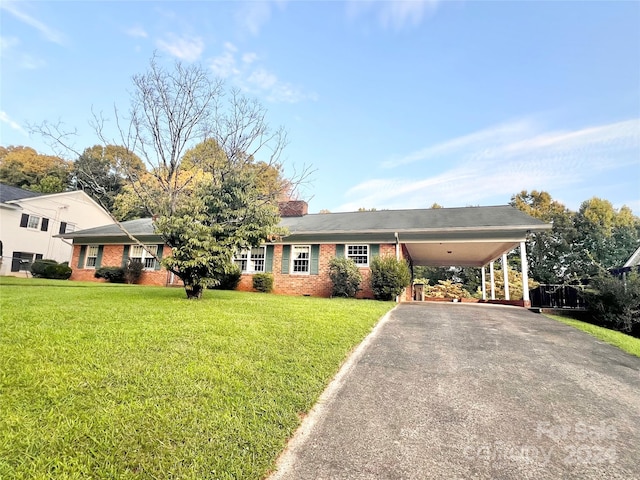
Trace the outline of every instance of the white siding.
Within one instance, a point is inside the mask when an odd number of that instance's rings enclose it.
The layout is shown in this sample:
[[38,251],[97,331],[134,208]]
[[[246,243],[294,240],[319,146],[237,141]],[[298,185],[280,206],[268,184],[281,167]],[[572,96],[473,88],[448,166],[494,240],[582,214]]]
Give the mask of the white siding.
[[[11,270],[13,252],[25,252],[42,255],[46,259],[52,259],[60,262],[71,261],[72,248],[71,241],[53,237],[59,234],[61,223],[66,222],[77,230],[90,228],[114,223],[107,212],[82,191],[73,191],[18,200],[4,204],[0,204],[0,240],[3,246],[0,275],[16,275]],[[41,231],[42,219],[37,229],[20,227],[21,220],[23,213],[48,219],[48,231]]]

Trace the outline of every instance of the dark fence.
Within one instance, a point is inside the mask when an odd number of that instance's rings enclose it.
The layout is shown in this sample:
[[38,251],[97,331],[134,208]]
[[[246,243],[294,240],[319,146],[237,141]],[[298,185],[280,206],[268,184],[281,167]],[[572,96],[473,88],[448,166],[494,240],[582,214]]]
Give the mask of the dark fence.
[[541,285],[530,291],[531,306],[541,308],[570,309],[586,309],[587,305],[582,295],[582,287],[566,285]]

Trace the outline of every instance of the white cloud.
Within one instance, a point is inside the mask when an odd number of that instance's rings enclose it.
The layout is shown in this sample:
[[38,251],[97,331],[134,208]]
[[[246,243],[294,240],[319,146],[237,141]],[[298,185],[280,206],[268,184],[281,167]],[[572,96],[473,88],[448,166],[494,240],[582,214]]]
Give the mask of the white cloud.
[[65,45],[65,36],[61,33],[18,8],[16,2],[6,1],[0,3],[0,8],[8,12],[24,23],[34,28],[38,31],[49,41],[61,45]]
[[254,63],[258,58],[256,53],[246,53],[242,55],[242,59],[243,63],[248,64]]
[[129,36],[136,38],[146,38],[148,37],[148,33],[140,26],[133,26],[125,31],[125,33]]
[[199,59],[204,49],[204,41],[199,37],[193,37],[185,36],[179,37],[174,34],[168,34],[166,39],[159,39],[156,43],[158,48],[184,61],[193,62]]
[[[479,204],[490,198],[504,198],[503,204],[517,191],[534,189],[563,192],[568,196],[570,189],[586,188],[590,190],[606,181],[605,175],[640,167],[640,119],[625,121],[570,131],[540,131],[532,121],[526,120],[500,126],[449,140],[383,163],[387,171],[397,166],[402,172],[412,171],[413,175],[409,178],[404,175],[369,180],[353,187],[345,194],[349,201],[339,207],[338,211],[353,210],[363,206],[382,208],[411,208],[424,207],[435,202],[449,206]],[[433,175],[419,174],[444,166],[451,166]]]
[[8,114],[4,111],[0,111],[0,122],[5,123],[11,128],[19,132],[25,136],[28,136],[27,132],[22,128],[22,126],[10,118]]
[[354,18],[363,16],[373,12],[381,26],[386,29],[402,30],[406,27],[414,27],[422,23],[425,17],[432,15],[437,9],[440,0],[396,0],[388,1],[366,0],[352,0],[347,3],[347,12],[349,17]]
[[235,16],[236,21],[242,30],[249,31],[252,35],[257,36],[264,25],[270,20],[273,7],[276,6],[282,9],[287,2],[282,0],[276,1],[259,0],[261,1],[254,1],[244,2],[238,11]]
[[5,52],[10,50],[19,45],[20,43],[19,39],[15,37],[8,37],[0,36],[0,52],[5,55]]
[[229,80],[238,87],[248,93],[265,97],[268,101],[277,102],[295,103],[309,99],[314,100],[318,97],[313,93],[307,93],[291,84],[280,80],[277,75],[260,65],[258,55],[252,52],[240,53],[235,45],[226,42],[222,53],[210,61],[210,67],[215,75]]
[[18,48],[20,45],[20,40],[15,37],[0,37],[0,54],[2,58],[9,59],[9,58],[16,62],[19,67],[27,69],[37,69],[46,65],[46,62],[40,58],[31,55],[26,53],[21,53]]

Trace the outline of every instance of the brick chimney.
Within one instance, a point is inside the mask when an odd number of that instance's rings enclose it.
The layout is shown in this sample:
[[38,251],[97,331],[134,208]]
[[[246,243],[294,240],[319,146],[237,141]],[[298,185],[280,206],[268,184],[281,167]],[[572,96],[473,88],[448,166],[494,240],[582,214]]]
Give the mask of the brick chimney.
[[280,202],[278,204],[281,217],[300,217],[308,214],[308,206],[307,202],[300,200],[288,200],[290,201]]

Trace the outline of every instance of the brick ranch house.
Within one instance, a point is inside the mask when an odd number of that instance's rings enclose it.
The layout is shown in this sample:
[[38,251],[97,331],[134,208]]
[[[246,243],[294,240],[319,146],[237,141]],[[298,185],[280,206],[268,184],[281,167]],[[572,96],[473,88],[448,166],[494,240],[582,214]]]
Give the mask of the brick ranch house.
[[[330,297],[332,285],[328,273],[330,260],[335,256],[352,258],[361,269],[364,289],[358,294],[361,299],[373,297],[369,284],[370,260],[377,255],[392,255],[406,260],[411,267],[419,265],[442,266],[481,266],[484,280],[486,266],[490,266],[490,278],[493,285],[493,262],[499,258],[506,263],[506,253],[520,247],[525,287],[527,274],[525,241],[528,233],[547,230],[550,226],[510,206],[391,210],[339,213],[309,214],[306,202],[293,201],[280,204],[281,224],[289,233],[282,238],[236,254],[235,260],[243,272],[238,290],[252,291],[252,274],[265,272],[272,273],[274,278],[274,293],[280,294]],[[154,285],[181,285],[179,278],[162,268],[155,258],[128,238],[116,224],[60,235],[73,241],[72,280],[98,281],[94,276],[95,268],[107,266],[124,266],[129,259],[138,258],[145,267],[140,283]],[[151,218],[123,222],[123,226],[159,257],[170,254],[169,249],[154,232]],[[522,299],[509,300],[507,287],[506,301],[521,305],[528,305],[528,291],[526,287]],[[413,300],[413,293],[409,288],[400,301]],[[487,295],[483,290],[483,298],[488,301]]]

